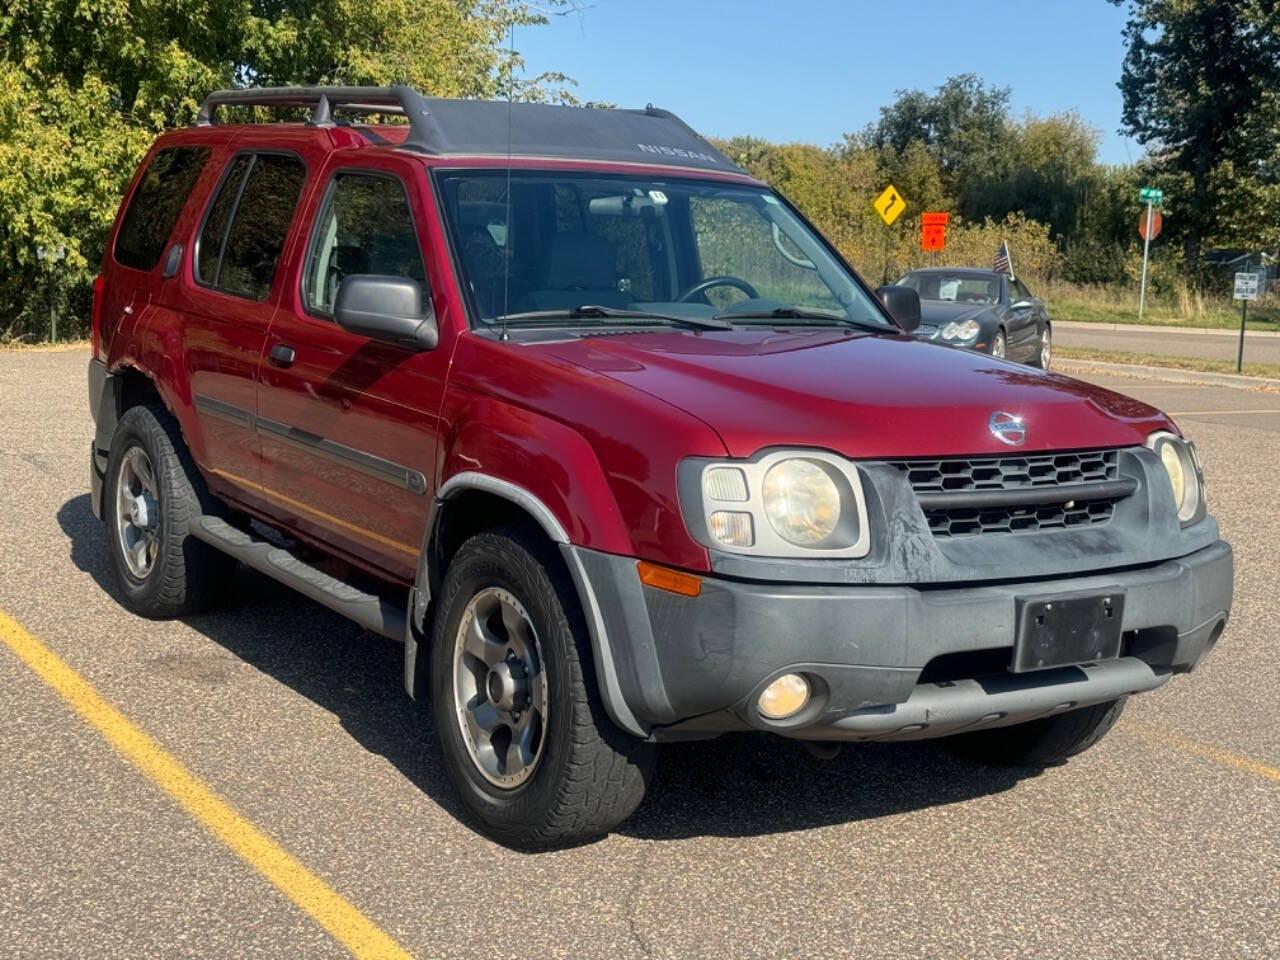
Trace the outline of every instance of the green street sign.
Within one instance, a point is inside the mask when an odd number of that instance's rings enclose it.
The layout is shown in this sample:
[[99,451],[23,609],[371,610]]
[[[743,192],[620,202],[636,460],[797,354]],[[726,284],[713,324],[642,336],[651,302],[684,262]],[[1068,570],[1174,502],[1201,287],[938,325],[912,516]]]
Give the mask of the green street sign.
[[1147,203],[1160,204],[1163,200],[1163,190],[1155,188],[1144,188],[1140,188],[1139,198],[1141,202]]

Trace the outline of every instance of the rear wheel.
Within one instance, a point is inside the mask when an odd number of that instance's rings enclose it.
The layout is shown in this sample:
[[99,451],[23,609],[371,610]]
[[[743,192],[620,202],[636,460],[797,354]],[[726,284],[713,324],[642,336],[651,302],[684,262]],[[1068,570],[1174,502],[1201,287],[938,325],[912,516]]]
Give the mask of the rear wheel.
[[110,559],[125,604],[141,615],[156,618],[173,617],[207,608],[224,595],[236,568],[235,560],[189,535],[188,528],[213,503],[184,445],[176,422],[162,406],[131,407],[121,418],[112,439],[103,496]]
[[1020,724],[955,736],[947,739],[946,744],[956,752],[979,761],[996,765],[1041,767],[1055,765],[1092,747],[1112,728],[1123,710],[1126,698],[1115,700]]
[[1051,360],[1052,350],[1052,338],[1051,327],[1046,323],[1042,332],[1040,339],[1037,353],[1032,361],[1033,365],[1041,369],[1049,369]]
[[619,731],[607,717],[595,685],[586,626],[571,582],[555,549],[519,528],[509,528],[475,535],[461,547],[448,567],[432,631],[431,683],[434,720],[449,773],[466,807],[496,840],[525,849],[563,845],[602,835],[626,818],[642,800],[656,748]]

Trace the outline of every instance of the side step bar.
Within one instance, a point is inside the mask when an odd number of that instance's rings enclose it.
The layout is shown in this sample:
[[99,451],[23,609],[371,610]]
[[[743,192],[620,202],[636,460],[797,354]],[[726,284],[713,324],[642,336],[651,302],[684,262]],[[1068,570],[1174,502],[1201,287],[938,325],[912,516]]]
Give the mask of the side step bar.
[[286,550],[234,527],[219,518],[204,515],[188,529],[192,535],[233,557],[240,562],[274,579],[370,630],[396,640],[404,640],[406,623],[406,610],[373,594],[364,592],[305,563]]

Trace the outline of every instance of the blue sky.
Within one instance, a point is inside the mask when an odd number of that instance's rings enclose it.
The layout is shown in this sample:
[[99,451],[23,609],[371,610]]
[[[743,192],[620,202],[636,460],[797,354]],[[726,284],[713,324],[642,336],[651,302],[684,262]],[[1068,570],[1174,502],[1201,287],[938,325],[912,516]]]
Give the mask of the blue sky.
[[584,100],[604,100],[623,106],[657,105],[673,110],[706,136],[750,134],[777,141],[796,140],[828,145],[871,121],[899,88],[932,89],[950,75],[972,71],[995,85],[1011,87],[1013,111],[1045,114],[1074,109],[1101,132],[1100,161],[1126,164],[1143,152],[1136,142],[1119,134],[1121,98],[1116,85],[1121,69],[1124,10],[1102,0],[915,0],[909,3],[820,0],[580,0],[581,12],[552,18],[550,26],[517,30],[514,45],[526,58],[530,72],[558,69],[578,80],[577,94]]

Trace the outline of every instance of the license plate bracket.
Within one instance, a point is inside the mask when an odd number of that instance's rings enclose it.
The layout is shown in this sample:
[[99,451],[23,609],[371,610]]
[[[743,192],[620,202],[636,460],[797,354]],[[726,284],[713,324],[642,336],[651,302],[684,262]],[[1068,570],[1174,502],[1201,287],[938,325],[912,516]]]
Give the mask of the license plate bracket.
[[1122,590],[1016,598],[1016,630],[1014,651],[1010,672],[1018,673],[1118,658],[1121,649],[1123,612],[1125,596]]

